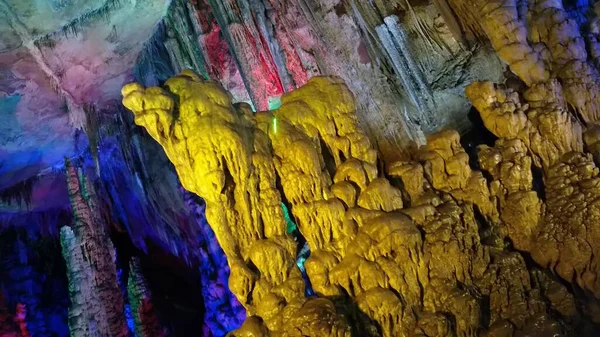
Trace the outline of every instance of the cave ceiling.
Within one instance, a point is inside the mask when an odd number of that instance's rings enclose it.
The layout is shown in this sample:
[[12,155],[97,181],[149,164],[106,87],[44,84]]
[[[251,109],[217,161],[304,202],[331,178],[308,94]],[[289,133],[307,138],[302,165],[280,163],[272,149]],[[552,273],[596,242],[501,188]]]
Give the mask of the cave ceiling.
[[[0,0],[0,190],[45,172],[50,171],[52,167],[62,163],[64,157],[70,157],[83,151],[87,145],[86,137],[78,137],[78,129],[82,123],[85,109],[102,107],[103,113],[110,113],[110,107],[118,103],[120,87],[132,79],[131,70],[143,45],[151,36],[157,24],[165,14],[169,0]],[[52,207],[52,201],[65,202],[59,197],[61,189],[51,188],[33,195],[33,201],[45,200],[44,207]],[[52,181],[46,181],[41,186],[53,186]],[[51,197],[56,190],[57,198]]]
[[[223,29],[223,19],[238,14],[214,11],[215,1],[122,0],[0,0],[0,152],[0,190],[19,189],[18,185],[33,179],[40,187],[33,189],[31,204],[26,207],[0,202],[0,211],[14,212],[35,209],[42,210],[68,204],[64,194],[64,176],[53,172],[62,169],[64,158],[77,156],[89,150],[86,114],[90,111],[111,117],[121,107],[119,88],[134,80],[133,69],[139,63],[140,53],[154,37],[161,22],[171,27],[163,47],[169,50],[171,61],[201,72],[194,60],[182,62],[191,45],[201,41],[209,68],[204,72],[231,91],[235,101],[254,101],[257,110],[266,110],[272,99],[306,82],[307,78],[317,75],[340,75],[357,97],[359,106],[358,118],[386,159],[400,154],[408,144],[423,144],[426,135],[448,127],[464,132],[471,126],[466,116],[471,107],[464,93],[465,86],[476,80],[503,81],[505,66],[489,48],[473,39],[467,43],[443,13],[443,1],[377,1],[371,5],[358,1],[305,1],[315,17],[304,16],[299,9],[288,4],[288,13],[272,23],[274,31],[264,31],[264,20],[274,9],[264,7],[264,19],[259,16],[242,24],[250,31],[257,29],[270,38],[259,42],[246,35],[246,42],[231,40],[233,24]],[[281,60],[263,58],[278,54],[291,57],[287,45],[295,48],[303,63],[314,62],[314,67],[296,68],[295,62],[288,60],[289,75],[282,72]],[[195,6],[198,18],[190,20],[182,10],[169,10],[169,6],[189,9]],[[262,50],[255,51],[263,64],[254,64],[250,41],[262,46]],[[200,20],[196,28],[189,22]],[[277,50],[276,44],[282,44],[284,50]],[[174,72],[182,71],[174,64]]]

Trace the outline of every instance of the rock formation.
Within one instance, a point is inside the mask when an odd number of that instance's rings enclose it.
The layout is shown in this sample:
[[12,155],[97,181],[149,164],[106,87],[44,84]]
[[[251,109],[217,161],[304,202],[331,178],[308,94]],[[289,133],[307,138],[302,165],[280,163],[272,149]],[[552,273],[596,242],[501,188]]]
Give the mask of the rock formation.
[[[472,168],[457,131],[446,131],[429,136],[427,143],[406,160],[386,164],[384,173],[369,139],[359,126],[353,95],[338,77],[314,77],[304,86],[283,96],[280,109],[252,114],[247,104],[232,105],[230,95],[214,82],[204,81],[192,72],[186,71],[166,82],[163,88],[129,84],[123,88],[123,104],[134,113],[136,123],[144,127],[160,143],[176,168],[184,187],[205,199],[207,219],[231,266],[230,288],[247,309],[249,318],[232,336],[477,336],[568,336],[579,322],[598,321],[595,297],[577,300],[566,284],[598,296],[596,248],[600,242],[595,229],[595,193],[599,172],[590,154],[583,152],[582,126],[569,112],[556,80],[532,84],[523,94],[488,83],[473,83],[467,91],[487,127],[499,138],[494,146],[479,147],[479,171]],[[282,200],[289,204],[297,225],[312,251],[304,266],[317,298],[304,298],[305,284],[295,264],[295,242],[286,234],[284,218],[279,205]],[[544,187],[536,191],[533,167],[542,168]],[[595,133],[586,133],[588,143],[596,144]]]
[[71,302],[69,310],[69,326],[71,336],[81,337],[92,336],[105,336],[126,337],[128,333],[124,312],[124,302],[118,281],[115,260],[115,251],[106,231],[106,226],[101,215],[94,190],[85,176],[78,173],[76,168],[67,161],[66,165],[68,188],[75,220],[73,227],[62,227],[60,233],[63,256],[66,261]]
[[155,310],[152,301],[152,297],[146,281],[141,271],[140,262],[138,258],[133,258],[130,262],[129,276],[127,283],[127,294],[134,322],[134,333],[136,337],[162,337],[166,336],[167,331],[162,327]]

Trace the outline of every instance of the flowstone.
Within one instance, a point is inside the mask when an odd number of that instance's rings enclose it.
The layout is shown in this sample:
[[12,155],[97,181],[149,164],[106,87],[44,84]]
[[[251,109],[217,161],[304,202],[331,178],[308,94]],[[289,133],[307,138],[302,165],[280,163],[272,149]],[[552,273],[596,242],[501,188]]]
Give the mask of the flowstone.
[[[600,240],[592,224],[598,212],[595,208],[599,171],[589,154],[583,153],[581,126],[562,109],[560,97],[551,102],[540,102],[540,97],[558,83],[534,85],[525,95],[530,103],[519,107],[519,94],[502,91],[491,84],[474,84],[468,93],[490,130],[500,137],[495,146],[481,146],[478,158],[482,172],[471,168],[457,131],[445,131],[428,137],[428,144],[413,154],[413,159],[380,165],[376,150],[359,125],[353,95],[338,77],[314,77],[303,87],[282,96],[280,109],[253,114],[247,104],[232,105],[230,94],[213,82],[203,80],[186,70],[160,87],[145,88],[135,83],[123,87],[123,104],[135,114],[135,120],[161,145],[176,168],[184,187],[206,200],[206,217],[227,257],[231,270],[229,287],[248,311],[248,320],[229,336],[566,336],[600,318],[593,310],[595,298],[578,300],[565,283],[599,295],[597,248]],[[306,272],[317,298],[305,298],[305,283],[295,261],[297,244],[287,233],[281,202],[287,203],[312,253],[305,263]],[[534,188],[533,165],[543,168],[545,197],[541,197]]]

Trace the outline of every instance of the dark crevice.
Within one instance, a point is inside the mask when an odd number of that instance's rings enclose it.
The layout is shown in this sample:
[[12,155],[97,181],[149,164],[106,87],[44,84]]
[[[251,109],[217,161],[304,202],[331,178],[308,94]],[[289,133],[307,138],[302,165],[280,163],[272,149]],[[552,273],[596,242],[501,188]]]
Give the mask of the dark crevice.
[[568,103],[567,104],[567,108],[572,117],[578,122],[585,128],[587,124],[585,120],[586,120],[579,110],[575,108],[572,104]]
[[411,202],[410,197],[404,186],[402,179],[386,175],[386,179],[391,183],[389,184],[396,188],[401,192],[404,208],[410,208],[411,206]]
[[[597,331],[600,331],[600,325],[595,323],[590,319],[591,315],[586,315],[585,311],[585,307],[593,303],[592,306],[596,306],[600,304],[594,295],[578,286],[573,280],[569,281],[563,279],[555,274],[552,270],[544,268],[536,263],[529,252],[517,250],[513,246],[508,237],[506,240],[511,243],[511,250],[519,252],[525,262],[526,268],[531,276],[531,271],[537,270],[543,273],[552,280],[559,283],[570,293],[574,296],[578,314],[576,317],[565,317],[551,308],[551,303],[550,299],[546,297],[542,290],[542,299],[546,302],[550,316],[560,322],[564,329],[575,329],[573,336],[600,336]],[[537,280],[532,277],[532,286],[537,285]],[[565,323],[571,327],[565,327],[562,323]]]
[[468,118],[472,125],[469,131],[461,136],[461,144],[469,156],[469,165],[474,170],[480,170],[478,159],[478,152],[477,147],[480,145],[486,145],[493,147],[498,138],[487,129],[478,111],[473,106],[468,114]]
[[321,152],[325,165],[326,170],[328,171],[331,177],[334,177],[336,170],[336,165],[335,160],[329,148],[322,139],[319,139],[320,141]]
[[343,316],[347,317],[348,321],[351,322],[351,337],[378,337],[383,336],[381,326],[374,320],[373,320],[366,314],[359,309],[357,303],[353,301],[347,291],[343,287],[338,287],[341,291],[342,295],[333,297],[326,297],[332,301],[338,313]]
[[223,189],[220,193],[228,194],[228,192],[233,193],[233,192],[235,188],[235,183],[227,164],[225,160],[223,160],[223,173],[225,178],[224,182]]
[[148,242],[148,253],[144,254],[135,247],[127,233],[112,232],[111,239],[117,251],[117,265],[120,270],[120,283],[126,286],[129,275],[129,262],[132,257],[139,257],[141,270],[152,296],[152,300],[158,319],[169,332],[168,336],[202,336],[202,330],[204,318],[204,302],[201,291],[202,287],[199,270],[194,266],[190,266],[151,242]]
[[541,201],[546,202],[545,187],[543,179],[543,173],[542,169],[534,165],[532,165],[532,188],[537,194]]
[[457,326],[456,317],[451,313],[447,312],[443,314],[448,320],[450,327],[450,331],[454,332],[453,333],[453,335],[457,336],[457,329],[456,331]]
[[343,152],[342,151],[338,151],[338,155],[341,163],[345,162],[346,160],[346,158]]
[[491,318],[490,299],[488,295],[482,295],[480,300],[481,316],[481,326],[486,328],[489,327]]
[[347,11],[343,1],[340,1],[336,6],[335,4],[334,8],[336,15],[340,17],[347,14]]
[[480,238],[482,244],[489,245],[493,245],[493,243],[489,241],[493,239],[493,229],[483,215],[479,209],[475,204],[473,207],[474,216],[476,223],[478,227],[478,231]]
[[291,234],[296,243],[296,263],[301,272],[303,278],[305,282],[305,296],[310,297],[315,296],[312,286],[304,268],[304,262],[309,258],[311,251],[309,246],[305,238],[300,231],[297,225],[297,223],[291,211],[291,204],[284,195],[279,175],[276,174],[276,188],[280,191],[282,206],[287,224],[287,228],[288,234]]

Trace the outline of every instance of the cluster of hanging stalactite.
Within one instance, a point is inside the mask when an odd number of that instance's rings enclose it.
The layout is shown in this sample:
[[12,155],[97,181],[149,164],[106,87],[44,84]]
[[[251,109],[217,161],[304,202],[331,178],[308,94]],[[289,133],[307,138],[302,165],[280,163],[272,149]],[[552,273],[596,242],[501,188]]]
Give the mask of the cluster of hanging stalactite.
[[[168,57],[169,67],[176,73],[190,68],[207,79],[216,80],[232,93],[234,100],[248,102],[257,110],[274,109],[281,95],[305,84],[309,78],[320,75],[340,75],[357,97],[358,115],[370,136],[378,141],[384,156],[390,159],[402,155],[406,144],[412,141],[419,143],[424,141],[424,134],[438,129],[447,121],[449,113],[442,96],[436,97],[431,83],[438,85],[452,68],[460,68],[463,58],[472,56],[474,51],[451,36],[451,28],[447,34],[434,31],[443,21],[429,22],[424,10],[416,11],[407,0],[382,2],[293,0],[289,1],[269,0],[175,0],[151,44],[151,51],[162,50]],[[456,64],[434,70],[433,62],[416,58],[424,51],[436,58],[451,60]],[[167,68],[148,61],[149,56],[143,61],[154,70]],[[466,79],[462,74],[453,80],[455,86]],[[149,83],[138,77],[138,82],[153,86],[158,83]],[[457,88],[458,95],[463,95],[462,88]],[[417,40],[424,46],[415,46]]]

